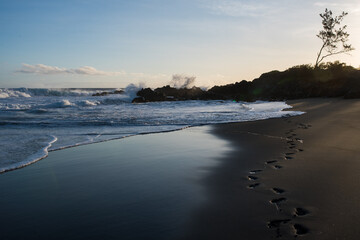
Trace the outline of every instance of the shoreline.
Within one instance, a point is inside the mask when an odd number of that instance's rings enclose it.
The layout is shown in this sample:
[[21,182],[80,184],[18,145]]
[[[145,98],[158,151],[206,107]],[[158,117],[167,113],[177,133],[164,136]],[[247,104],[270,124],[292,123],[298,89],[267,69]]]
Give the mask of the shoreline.
[[[191,125],[184,125],[180,127],[172,129],[155,131],[143,132],[127,135],[117,137],[109,139],[99,140],[95,141],[83,142],[76,143],[73,145],[68,145],[52,148],[52,145],[57,142],[59,136],[49,135],[54,139],[49,141],[47,146],[45,146],[36,153],[28,157],[22,161],[14,163],[8,166],[0,168],[0,175],[8,172],[17,170],[25,167],[47,158],[49,153],[66,149],[82,146],[111,141],[115,140],[119,140],[131,137],[151,134],[164,133],[179,131],[189,128],[195,127],[208,126],[214,126],[220,124],[225,124],[238,123],[238,121],[232,121],[234,122],[216,123],[199,124]],[[285,108],[281,111],[283,112],[287,111],[291,112],[291,108]],[[255,120],[243,120],[240,122],[249,121],[256,121],[261,119]],[[249,102],[241,102],[244,103],[251,103]],[[269,117],[272,118],[278,118],[276,117]],[[275,102],[281,102],[280,100]],[[301,112],[297,114],[302,114]]]

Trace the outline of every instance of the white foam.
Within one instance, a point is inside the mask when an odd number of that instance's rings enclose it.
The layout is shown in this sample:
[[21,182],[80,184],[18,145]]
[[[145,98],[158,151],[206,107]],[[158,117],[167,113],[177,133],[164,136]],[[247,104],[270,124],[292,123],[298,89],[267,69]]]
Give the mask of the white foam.
[[131,102],[131,100],[133,100],[136,96],[137,98],[137,92],[143,88],[144,88],[147,86],[143,83],[138,83],[140,84],[135,85],[137,84],[130,84],[126,87],[124,91],[125,93],[128,97],[128,101]]
[[6,103],[4,104],[0,103],[0,110],[26,110],[31,108],[31,105],[27,104],[16,104]]
[[48,150],[52,145],[54,143],[58,140],[57,139],[55,136],[51,136],[52,138],[47,145],[34,154],[28,157],[22,161],[10,164],[6,166],[2,167],[0,167],[0,173],[1,173],[17,169],[27,166],[38,161],[47,157],[48,155]]
[[76,105],[72,103],[69,100],[65,99],[64,99],[58,102],[52,103],[45,106],[47,108],[64,108],[74,106]]
[[273,102],[255,101],[257,102],[242,104],[252,111],[265,112],[267,112],[282,111],[283,109],[290,108],[292,107],[288,105],[284,102]]
[[1,89],[0,87],[0,99],[2,98],[19,97],[30,97],[32,96],[27,93],[19,91],[8,89]]
[[88,106],[95,106],[100,104],[100,102],[98,101],[91,101],[87,100],[83,100],[77,103],[78,106],[85,106],[83,107]]

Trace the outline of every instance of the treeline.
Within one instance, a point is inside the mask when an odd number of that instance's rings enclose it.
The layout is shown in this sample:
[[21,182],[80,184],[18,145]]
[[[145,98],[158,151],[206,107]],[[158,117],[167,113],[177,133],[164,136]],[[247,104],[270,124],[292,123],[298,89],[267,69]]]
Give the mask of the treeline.
[[315,68],[310,65],[301,65],[290,68],[284,71],[273,71],[263,74],[258,78],[251,81],[243,81],[231,84],[220,86],[215,86],[206,91],[196,87],[188,89],[178,89],[167,86],[153,90],[149,88],[143,89],[137,93],[138,97],[133,100],[133,102],[165,101],[188,100],[226,100],[247,101],[266,100],[270,101],[279,100],[285,100],[305,98],[328,97],[360,98],[360,70],[337,61],[335,62],[322,64]]

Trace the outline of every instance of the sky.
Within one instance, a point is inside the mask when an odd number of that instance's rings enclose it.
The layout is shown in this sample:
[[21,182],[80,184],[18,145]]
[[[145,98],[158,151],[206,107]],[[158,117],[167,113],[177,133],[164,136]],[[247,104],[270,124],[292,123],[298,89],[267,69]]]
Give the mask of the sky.
[[343,21],[350,35],[349,42],[356,49],[348,55],[340,55],[326,59],[330,61],[339,60],[358,68],[360,64],[360,1],[356,0],[328,1],[290,0],[116,0],[0,0],[0,88],[21,87],[49,88],[72,87],[111,87],[120,88],[132,83],[145,85],[149,87],[157,87],[169,84],[174,74],[181,74],[196,77],[195,86],[208,87],[257,78],[263,73],[273,70],[283,70],[296,65],[314,63],[322,42],[316,36],[322,27],[319,13],[324,12],[325,8],[331,9],[338,16],[343,10],[349,13]]

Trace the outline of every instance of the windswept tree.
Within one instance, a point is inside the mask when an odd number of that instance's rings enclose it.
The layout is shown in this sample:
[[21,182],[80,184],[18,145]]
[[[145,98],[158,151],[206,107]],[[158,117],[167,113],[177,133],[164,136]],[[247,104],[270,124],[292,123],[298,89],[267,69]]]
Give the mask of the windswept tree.
[[323,29],[319,33],[317,36],[321,39],[323,43],[317,55],[316,63],[315,64],[315,68],[318,67],[321,62],[327,57],[334,55],[348,52],[354,50],[351,44],[347,44],[348,39],[349,35],[346,31],[347,25],[340,26],[342,19],[349,13],[343,12],[338,16],[333,16],[331,10],[325,9],[325,12],[321,14]]

